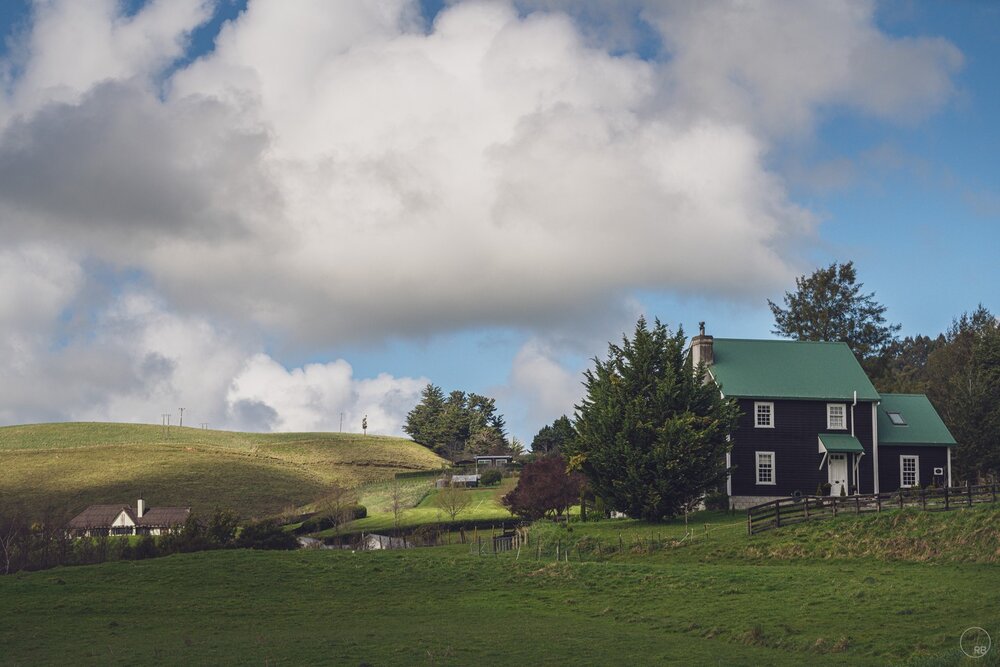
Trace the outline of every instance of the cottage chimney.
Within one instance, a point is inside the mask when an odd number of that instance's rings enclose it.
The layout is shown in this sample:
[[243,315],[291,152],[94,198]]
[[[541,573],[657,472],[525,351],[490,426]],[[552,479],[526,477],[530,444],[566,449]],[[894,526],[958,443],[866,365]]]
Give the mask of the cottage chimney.
[[142,518],[146,510],[145,501],[140,497],[137,501],[137,518]]
[[703,362],[707,365],[712,365],[714,361],[713,344],[713,337],[705,334],[705,322],[699,322],[699,334],[691,339],[691,353],[693,365],[696,367],[699,363]]

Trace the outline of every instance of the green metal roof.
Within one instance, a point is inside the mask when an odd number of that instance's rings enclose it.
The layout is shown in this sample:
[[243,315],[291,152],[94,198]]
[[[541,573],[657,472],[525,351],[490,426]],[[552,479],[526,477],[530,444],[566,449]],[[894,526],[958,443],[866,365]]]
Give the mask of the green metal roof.
[[826,451],[832,453],[863,453],[864,449],[859,440],[854,436],[843,434],[820,434],[819,437],[820,442]]
[[[877,410],[878,437],[880,445],[953,446],[957,443],[926,396],[921,394],[882,394],[882,401]],[[902,425],[893,424],[889,416],[892,412],[898,413],[906,423]]]
[[713,341],[714,362],[709,369],[726,397],[803,399],[810,400],[852,400],[854,390],[859,400],[879,400],[879,395],[851,351],[845,343],[731,339],[717,338]]

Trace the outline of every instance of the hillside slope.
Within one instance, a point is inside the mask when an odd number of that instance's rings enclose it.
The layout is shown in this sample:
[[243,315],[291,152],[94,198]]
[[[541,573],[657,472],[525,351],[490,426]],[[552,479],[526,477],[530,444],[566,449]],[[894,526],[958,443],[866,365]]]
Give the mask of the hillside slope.
[[140,492],[151,505],[189,505],[204,512],[217,507],[234,509],[244,516],[269,514],[316,500],[334,482],[351,486],[388,478],[397,472],[440,468],[446,462],[425,448],[405,438],[329,433],[294,433],[260,434],[134,424],[96,423],[63,423],[0,427],[0,506],[20,509],[35,517],[48,510],[72,513],[94,503],[133,503]]

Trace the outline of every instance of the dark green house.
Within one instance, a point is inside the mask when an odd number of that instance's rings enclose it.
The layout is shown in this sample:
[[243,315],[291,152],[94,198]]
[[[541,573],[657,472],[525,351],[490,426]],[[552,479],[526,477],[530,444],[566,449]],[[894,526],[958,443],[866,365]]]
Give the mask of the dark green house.
[[811,495],[828,483],[833,495],[867,494],[951,482],[950,449],[956,443],[925,395],[879,394],[846,344],[768,340],[716,339],[703,333],[691,339],[692,361],[704,363],[723,396],[736,400],[742,412],[726,464],[732,469],[726,486],[732,508],[742,508],[780,497]]

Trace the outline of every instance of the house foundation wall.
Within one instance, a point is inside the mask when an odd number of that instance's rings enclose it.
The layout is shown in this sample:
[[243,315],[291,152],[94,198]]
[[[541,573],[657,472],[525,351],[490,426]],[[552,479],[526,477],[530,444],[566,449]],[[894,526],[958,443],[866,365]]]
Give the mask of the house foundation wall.
[[777,500],[782,498],[786,498],[789,496],[739,496],[735,495],[730,497],[729,501],[731,510],[743,510],[756,505]]

